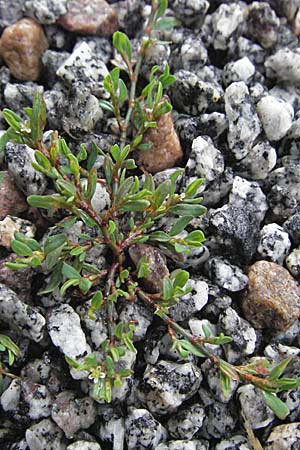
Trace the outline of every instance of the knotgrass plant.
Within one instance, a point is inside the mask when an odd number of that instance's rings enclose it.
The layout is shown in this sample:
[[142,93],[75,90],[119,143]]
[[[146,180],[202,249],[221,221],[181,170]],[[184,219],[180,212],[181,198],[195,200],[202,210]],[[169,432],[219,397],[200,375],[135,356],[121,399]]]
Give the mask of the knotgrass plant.
[[[274,366],[267,359],[259,358],[247,365],[235,366],[212,354],[206,344],[225,345],[231,341],[230,337],[222,335],[212,336],[210,328],[204,327],[204,337],[196,337],[169,317],[169,308],[178,302],[182,296],[190,292],[189,273],[179,268],[163,279],[161,292],[149,293],[144,287],[143,282],[151,273],[149,257],[144,255],[133,268],[128,249],[134,244],[149,245],[167,255],[185,253],[202,245],[205,235],[199,230],[187,231],[190,222],[205,211],[197,192],[203,180],[195,180],[181,193],[176,193],[176,182],[183,170],[177,170],[165,181],[156,186],[150,173],[139,179],[133,151],[151,151],[151,142],[143,143],[147,129],[157,127],[157,120],[161,115],[169,113],[173,107],[163,93],[175,80],[167,65],[163,68],[153,66],[148,83],[138,92],[137,84],[142,64],[148,49],[155,44],[154,31],[172,28],[178,22],[172,17],[165,17],[168,0],[153,0],[150,16],[147,21],[137,54],[134,59],[130,41],[124,33],[116,32],[113,36],[113,44],[119,56],[114,61],[116,65],[105,79],[104,86],[111,100],[100,100],[101,107],[115,116],[119,129],[119,143],[112,146],[108,152],[104,152],[94,143],[89,151],[83,144],[76,155],[72,152],[64,138],[53,131],[50,146],[43,143],[43,134],[46,122],[46,108],[41,94],[36,92],[32,108],[24,108],[29,120],[24,121],[11,110],[5,109],[2,114],[10,127],[0,140],[2,150],[8,141],[25,144],[35,150],[35,161],[32,166],[51,180],[55,193],[50,195],[30,195],[27,202],[33,207],[54,211],[61,209],[65,211],[61,232],[47,238],[43,244],[17,232],[11,248],[19,257],[6,265],[12,269],[42,266],[51,276],[48,285],[40,291],[40,295],[50,294],[59,289],[62,296],[69,290],[78,291],[83,299],[91,301],[88,316],[92,321],[99,310],[104,315],[109,336],[101,344],[101,351],[86,356],[84,363],[66,357],[67,362],[75,369],[86,371],[93,382],[92,397],[99,401],[111,401],[113,388],[122,385],[122,380],[132,375],[130,369],[122,369],[119,362],[126,352],[136,352],[134,344],[135,322],[120,320],[116,312],[119,302],[132,302],[138,299],[146,305],[165,323],[175,350],[185,359],[191,354],[201,358],[208,358],[219,368],[222,387],[225,395],[229,395],[231,380],[251,383],[262,390],[264,400],[280,419],[285,418],[289,412],[287,406],[276,396],[277,392],[300,387],[300,380],[283,377],[283,373],[291,358],[286,359]],[[96,265],[86,261],[88,251],[99,244],[107,247],[109,266],[100,270]],[[95,210],[92,201],[99,186],[106,189],[109,197],[109,206],[101,212]],[[94,232],[80,234],[78,244],[68,239],[67,230],[79,221]],[[95,164],[99,154],[104,158],[105,179],[99,178]],[[160,220],[164,217],[174,218],[169,233],[159,228]],[[0,343],[0,350],[7,348],[11,356],[19,354],[4,337]]]

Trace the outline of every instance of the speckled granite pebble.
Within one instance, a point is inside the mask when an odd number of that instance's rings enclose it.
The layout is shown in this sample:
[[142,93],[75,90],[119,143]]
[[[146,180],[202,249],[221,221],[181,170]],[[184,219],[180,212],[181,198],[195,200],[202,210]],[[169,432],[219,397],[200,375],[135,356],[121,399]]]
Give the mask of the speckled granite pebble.
[[125,421],[126,433],[126,439],[128,450],[142,450],[146,448],[149,449],[155,449],[159,443],[166,440],[167,434],[165,428],[156,420],[154,418],[151,413],[145,409],[138,409],[133,407],[129,409],[129,413]]
[[248,274],[249,281],[247,290],[244,296],[242,304],[245,317],[252,323],[255,328],[269,328],[276,332],[286,330],[300,316],[300,289],[298,284],[289,273],[287,270],[275,263],[264,261],[258,261],[250,267]]
[[63,441],[63,432],[49,419],[45,419],[41,421],[30,426],[26,431],[26,441],[30,450],[65,450],[65,444]]

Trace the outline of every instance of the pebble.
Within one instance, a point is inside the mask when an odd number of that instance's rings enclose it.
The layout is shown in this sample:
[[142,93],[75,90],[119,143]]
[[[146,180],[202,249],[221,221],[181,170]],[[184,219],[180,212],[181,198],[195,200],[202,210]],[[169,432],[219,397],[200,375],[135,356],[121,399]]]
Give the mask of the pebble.
[[118,28],[118,20],[116,11],[104,0],[70,0],[67,5],[67,13],[58,19],[57,23],[67,30],[72,32],[87,35],[111,36]]
[[202,21],[206,14],[210,4],[207,0],[196,0],[192,1],[186,0],[174,0],[170,5],[175,14],[186,26],[192,26],[195,22]]
[[194,169],[196,174],[199,178],[203,177],[208,181],[212,181],[224,172],[224,159],[221,151],[216,148],[213,143],[210,137],[206,136],[206,137],[199,136],[193,140],[192,146],[192,150],[188,161],[186,167],[187,170]]
[[11,0],[10,2],[9,9],[7,6],[7,1],[5,0],[0,0],[0,29],[2,30],[6,27],[12,25],[16,22],[23,17],[23,0]]
[[144,136],[142,144],[152,142],[152,147],[148,150],[142,151],[138,151],[137,156],[137,163],[139,167],[142,167],[151,173],[155,173],[174,167],[181,161],[183,154],[179,138],[175,130],[171,112],[161,115],[157,120],[157,127],[148,129]]
[[46,176],[32,167],[32,162],[35,162],[34,150],[27,146],[22,144],[8,143],[5,150],[5,156],[9,174],[13,177],[14,181],[18,187],[26,196],[38,194],[40,195],[44,193],[47,185],[47,181]]
[[247,276],[244,274],[240,268],[236,266],[231,264],[225,259],[221,257],[211,257],[205,265],[205,268],[211,281],[214,283],[230,292],[237,292],[243,290],[247,286],[248,280]]
[[[78,315],[70,305],[65,304],[61,304],[49,311],[47,321],[48,331],[53,344],[65,355],[81,363],[82,363],[84,357],[91,353],[91,347],[87,344],[85,335],[80,324],[80,319]],[[72,368],[70,371],[73,378],[76,379],[81,379],[86,377],[85,373]]]
[[249,35],[256,40],[261,44],[263,48],[268,49],[272,48],[276,45],[277,41],[278,32],[280,24],[280,20],[267,2],[260,2],[256,1],[251,3],[248,7],[247,12],[247,27]]
[[198,434],[211,441],[213,439],[220,439],[225,437],[229,437],[232,433],[235,427],[237,421],[236,414],[233,407],[229,404],[220,403],[212,399],[209,405],[205,410],[206,412],[206,419],[202,428]]
[[36,228],[34,224],[27,220],[16,217],[14,217],[7,215],[0,223],[0,245],[10,250],[11,246],[11,243],[14,238],[15,232],[20,232],[26,235],[26,237],[32,238],[35,234]]
[[5,262],[14,262],[16,256],[15,254],[11,254],[8,256],[0,259],[0,283],[4,284],[9,288],[14,290],[21,298],[25,300],[29,296],[31,291],[34,272],[31,267],[22,269],[18,269],[17,271],[12,270],[5,266]]
[[289,217],[283,224],[283,229],[287,232],[288,232],[290,238],[295,245],[299,245],[300,243],[300,215],[299,213],[295,213],[295,214]]
[[63,441],[63,432],[49,419],[45,419],[29,427],[26,431],[26,442],[30,450],[65,450],[65,444]]
[[254,145],[251,150],[246,157],[241,160],[236,164],[235,168],[238,173],[252,179],[257,180],[262,180],[266,179],[269,174],[275,166],[277,161],[277,154],[275,149],[268,141],[264,140]]
[[4,172],[0,172],[0,220],[4,219],[7,215],[16,216],[24,212],[28,209],[28,205],[24,196],[16,186],[12,179],[11,175],[6,171],[2,171]]
[[138,243],[130,246],[129,250],[129,254],[133,262],[137,267],[141,258],[145,256],[151,272],[148,276],[143,279],[145,286],[149,292],[161,292],[163,287],[163,278],[169,275],[169,271],[166,262],[165,258],[158,249],[147,244],[142,244]]
[[227,137],[229,147],[235,158],[239,160],[245,157],[249,153],[261,131],[261,124],[252,101],[250,97],[247,85],[242,81],[238,82],[235,82],[228,86],[225,92],[224,101],[225,99],[225,109],[229,127]]
[[232,188],[229,197],[229,204],[236,208],[243,209],[247,210],[253,214],[258,223],[262,222],[265,216],[268,209],[268,205],[266,197],[258,183],[254,181],[249,181],[241,177],[235,176],[233,182]]
[[269,206],[275,215],[285,219],[297,212],[297,207],[300,203],[300,166],[294,162],[287,162],[287,163],[271,172],[266,181],[270,188],[268,195],[268,202]]
[[220,378],[220,372],[218,368],[207,358],[201,365],[201,369],[206,379],[211,393],[216,400],[222,403],[228,403],[232,398],[239,384],[239,382],[235,380],[230,380],[229,392],[227,396],[224,395]]
[[26,16],[28,16],[34,19],[41,24],[51,24],[55,23],[58,18],[63,15],[67,13],[67,6],[68,0],[26,0],[24,4],[23,10]]
[[77,441],[67,446],[66,450],[101,450],[101,448],[99,444],[95,442],[93,442],[82,440],[77,440]]
[[270,223],[262,228],[260,232],[260,237],[259,244],[257,250],[258,254],[265,259],[270,259],[270,260],[279,264],[283,264],[283,262],[288,253],[291,246],[291,243],[287,232],[285,232],[281,226],[275,223]]
[[297,449],[300,444],[300,422],[296,422],[294,423],[290,423],[276,426],[272,430],[268,438],[266,443],[265,450],[289,450],[294,448]]
[[119,315],[119,320],[125,323],[132,320],[135,324],[134,340],[138,341],[144,338],[147,332],[147,330],[151,323],[153,319],[153,313],[143,304],[137,300],[133,302],[127,302]]
[[180,410],[171,417],[168,421],[166,425],[167,430],[169,434],[172,438],[178,439],[182,439],[191,440],[193,437],[199,430],[201,428],[206,416],[203,407],[198,403],[184,408]]
[[238,4],[221,4],[217,9],[212,15],[212,24],[214,36],[213,47],[217,50],[226,50],[229,39],[233,36],[239,26],[244,20],[244,5]]
[[8,107],[14,111],[18,111],[22,114],[21,109],[28,106],[30,104],[32,104],[34,96],[35,91],[39,91],[42,95],[44,90],[43,86],[37,84],[37,83],[30,81],[26,83],[15,83],[17,84],[9,83],[5,84],[4,93],[4,99]]
[[299,278],[300,274],[300,249],[298,248],[296,249],[295,249],[286,257],[285,262],[286,266],[289,271],[295,278]]
[[128,412],[128,415],[125,420],[126,435],[126,439],[128,450],[134,450],[155,449],[160,442],[166,440],[167,436],[165,428],[154,418],[150,412],[145,409],[139,409],[131,407]]
[[142,380],[138,389],[138,397],[148,408],[154,414],[164,415],[175,412],[182,403],[192,397],[198,389],[202,380],[201,370],[192,363],[179,364],[161,360],[154,366],[150,365],[147,366]]
[[241,435],[235,435],[231,437],[231,438],[223,440],[217,444],[216,445],[215,450],[252,450],[252,446],[248,441],[246,437]]
[[208,53],[206,48],[201,38],[197,35],[190,34],[172,51],[171,59],[171,63],[174,71],[182,69],[187,70],[192,72],[196,72],[200,70],[207,63],[208,57]]
[[256,349],[257,339],[255,330],[248,321],[240,317],[233,308],[230,307],[219,316],[219,327],[225,335],[232,337],[232,342],[223,347],[226,355],[227,361],[230,363],[234,363],[244,356],[252,355]]
[[[233,262],[244,264],[252,260],[257,248],[258,243],[259,231],[257,220],[251,211],[247,211],[244,205],[240,209],[232,204],[227,204],[211,212],[210,217],[210,224],[212,228],[213,236],[217,241],[223,250],[225,256],[226,256],[229,260],[234,252],[234,258]],[[209,247],[207,240],[206,244]]]
[[192,287],[192,291],[189,293],[181,297],[177,304],[173,306],[169,309],[169,314],[172,319],[176,321],[183,321],[190,317],[201,310],[205,306],[208,301],[208,286],[206,282],[201,280],[197,279],[190,278],[187,284],[188,287]]
[[22,391],[22,398],[25,404],[21,404],[20,407],[24,406],[28,408],[28,415],[32,420],[36,420],[45,418],[50,416],[50,413],[53,400],[51,395],[46,387],[42,385],[34,383],[30,381],[25,381],[21,383]]
[[252,385],[248,384],[240,387],[237,391],[240,403],[241,408],[246,418],[249,422],[251,428],[254,430],[266,427],[268,425],[273,422],[275,416],[273,412],[266,404],[263,399],[261,391]]
[[244,57],[233,62],[227,63],[223,71],[222,77],[223,83],[227,86],[234,82],[242,81],[246,83],[251,80],[255,72],[255,67],[248,57],[244,55]]
[[221,95],[219,91],[211,81],[204,81],[197,75],[192,72],[185,70],[180,70],[174,73],[176,81],[169,89],[172,103],[176,109],[180,112],[196,116],[208,110],[208,108],[214,108],[221,101]]
[[104,62],[100,60],[92,50],[88,43],[83,41],[78,43],[75,47],[72,53],[58,68],[55,74],[69,87],[79,82],[84,84],[86,87],[90,89],[91,93],[99,97],[105,98],[109,98],[109,94],[104,90],[104,79],[108,74],[108,70]]
[[270,56],[265,60],[265,64],[266,74],[268,78],[272,79],[276,79],[278,82],[285,81],[294,85],[298,86],[300,82],[300,53],[299,49],[292,50],[288,48],[282,48],[274,54]]
[[41,55],[48,47],[48,42],[41,26],[33,20],[28,18],[24,18],[15,23],[15,24],[5,28],[0,40],[0,54],[7,65],[12,75],[19,80],[30,80],[34,81],[39,78],[41,67]]
[[257,112],[263,125],[264,131],[267,137],[271,141],[278,141],[284,137],[292,126],[294,115],[294,110],[292,106],[288,103],[281,100],[270,95],[267,95],[260,100],[257,105]]
[[183,440],[172,440],[174,441],[169,441],[165,444],[161,444],[157,446],[155,450],[208,450],[209,443],[203,440],[193,440],[189,441]]
[[284,331],[289,327],[299,318],[300,312],[300,291],[298,283],[296,282],[286,269],[275,263],[266,261],[258,261],[250,267],[248,274],[249,281],[247,290],[243,298],[242,305],[245,317],[251,322],[256,329],[269,328],[276,332]]
[[46,50],[42,56],[42,61],[44,70],[47,71],[47,84],[51,90],[52,87],[59,79],[56,73],[57,71],[65,62],[70,56],[70,52],[50,50]]
[[68,391],[63,391],[57,395],[52,405],[51,416],[53,420],[64,432],[67,438],[70,439],[74,437],[74,434],[80,430],[89,428],[95,421],[96,415],[97,413],[95,404],[91,397],[77,398],[74,392]]
[[27,304],[20,300],[13,290],[9,289],[5,284],[0,284],[0,310],[1,320],[10,324],[10,326],[23,336],[37,342],[41,341],[44,335],[45,319],[40,313],[38,309]]

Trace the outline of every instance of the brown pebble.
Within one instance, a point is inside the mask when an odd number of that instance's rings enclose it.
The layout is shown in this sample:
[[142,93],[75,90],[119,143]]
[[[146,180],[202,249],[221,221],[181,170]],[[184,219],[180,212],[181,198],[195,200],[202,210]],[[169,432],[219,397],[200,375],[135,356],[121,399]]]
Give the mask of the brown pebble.
[[154,293],[158,293],[162,291],[163,285],[163,278],[169,275],[169,271],[164,257],[158,249],[147,244],[141,244],[137,243],[139,244],[134,244],[130,247],[129,252],[131,258],[135,265],[137,266],[141,258],[145,256],[147,263],[151,272],[148,276],[143,279],[144,284],[146,289],[150,292]]
[[69,31],[84,34],[104,36],[111,36],[118,28],[118,19],[116,11],[104,0],[71,0],[68,4],[68,13],[58,19],[57,23]]
[[4,171],[5,172],[0,172],[0,220],[4,219],[8,215],[17,216],[22,213],[28,209],[28,205],[24,196],[16,187],[10,174]]
[[276,331],[284,331],[298,319],[300,314],[300,288],[297,282],[289,273],[286,269],[276,263],[265,261],[258,261],[250,267],[248,275],[249,280],[248,287],[243,299],[242,304],[245,318],[251,322],[255,328],[260,329],[266,328]]
[[41,25],[36,22],[33,19],[25,18],[20,20],[13,25],[6,28],[3,33],[0,40],[0,54],[7,65],[12,75],[19,80],[30,80],[34,81],[38,79],[41,68],[41,55],[48,47],[48,42]]
[[159,117],[157,121],[157,128],[151,128],[147,131],[143,140],[143,144],[149,142],[153,143],[152,147],[148,150],[143,151],[139,150],[137,154],[137,162],[140,167],[142,167],[151,173],[156,173],[166,169],[171,168],[178,164],[182,158],[183,154],[179,139],[174,127],[171,111],[170,112]]

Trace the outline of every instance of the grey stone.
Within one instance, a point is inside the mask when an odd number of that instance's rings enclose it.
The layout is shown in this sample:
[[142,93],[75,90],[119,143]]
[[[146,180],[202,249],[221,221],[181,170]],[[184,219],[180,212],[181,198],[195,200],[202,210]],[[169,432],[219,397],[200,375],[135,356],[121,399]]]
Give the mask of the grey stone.
[[[53,344],[65,355],[76,360],[80,363],[84,357],[91,353],[91,347],[86,343],[86,338],[80,324],[80,319],[72,307],[66,304],[61,304],[54,308],[49,312],[47,321],[49,334]],[[74,379],[81,379],[86,377],[86,373],[71,369],[71,374]]]
[[288,103],[269,95],[267,95],[260,100],[257,105],[257,111],[263,126],[265,133],[267,137],[270,141],[277,141],[283,138],[287,133],[291,127],[294,115],[294,110],[292,106]]
[[95,422],[96,414],[97,414],[95,405],[93,400],[89,397],[77,398],[74,392],[68,391],[63,391],[57,395],[52,405],[51,416],[53,420],[64,432],[67,438],[72,439],[75,433],[82,429],[87,429]]
[[112,56],[113,51],[111,42],[106,38],[105,37],[95,36],[89,36],[85,37],[81,36],[78,39],[77,45],[79,45],[83,42],[87,43],[91,49],[93,54],[98,56],[97,57],[97,58],[106,64],[109,62]]
[[218,368],[207,358],[201,365],[201,369],[203,374],[206,379],[211,393],[216,400],[222,403],[228,403],[232,398],[239,384],[239,382],[235,380],[231,379],[230,381],[229,392],[227,396],[225,396],[223,390],[220,378],[220,372]]
[[288,218],[283,224],[283,228],[289,235],[294,244],[299,245],[300,243],[300,214],[296,213]]
[[241,81],[233,83],[226,89],[224,98],[225,102],[225,109],[229,127],[227,138],[228,144],[231,151],[236,159],[239,160],[245,157],[249,153],[261,131],[261,124],[252,101],[250,97],[248,88],[244,82]]
[[169,5],[173,10],[175,14],[185,25],[189,26],[195,23],[195,22],[202,21],[209,7],[209,2],[206,0],[196,0],[192,1],[188,0],[175,0]]
[[98,414],[101,420],[99,430],[99,436],[102,441],[108,441],[112,446],[114,450],[123,450],[124,446],[125,436],[125,427],[124,418],[117,414],[113,408],[109,408],[107,404],[102,407],[98,405]]
[[[193,318],[189,320],[188,324],[191,331],[193,335],[197,337],[204,338],[205,336],[205,329],[209,330],[212,336],[217,335],[218,333],[217,327],[207,319],[199,319]],[[211,354],[220,356],[221,354],[221,350],[220,346],[208,343],[203,345],[205,349],[206,347]]]
[[83,440],[77,440],[77,441],[67,446],[66,450],[101,450],[101,448],[99,444],[95,442],[91,442]]
[[236,61],[227,63],[224,68],[222,77],[225,85],[227,86],[233,82],[242,81],[246,83],[250,81],[253,76],[255,72],[255,67],[248,57],[244,55],[244,57]]
[[186,39],[179,44],[177,48],[172,51],[171,59],[171,63],[174,71],[182,69],[197,73],[207,62],[208,58],[208,53],[206,48],[200,36],[191,34],[186,37]]
[[234,363],[243,357],[254,354],[257,342],[257,338],[255,330],[250,324],[249,322],[239,316],[233,308],[229,307],[225,312],[221,313],[219,320],[219,327],[224,334],[232,337],[232,342],[228,344],[224,347],[228,363]]
[[294,52],[288,48],[279,49],[275,54],[268,57],[265,61],[265,65],[267,77],[271,79],[275,79],[279,81],[286,81],[295,85],[299,85],[300,81],[300,53],[298,48]]
[[258,183],[254,181],[249,181],[236,175],[234,178],[232,188],[229,197],[229,204],[233,207],[240,209],[244,209],[250,212],[254,215],[257,222],[260,223],[262,222],[268,209],[268,205],[266,197]]
[[0,3],[0,26],[1,30],[6,27],[12,25],[16,22],[23,17],[23,6],[24,0],[11,0],[8,8],[7,1],[5,0],[1,0]]
[[43,419],[43,420],[29,427],[26,431],[26,440],[29,450],[65,450],[66,447],[63,441],[63,434],[59,427],[58,427],[49,419]]
[[256,430],[257,429],[263,428],[273,422],[274,418],[274,414],[272,410],[267,406],[263,399],[261,391],[252,385],[248,384],[247,385],[241,386],[238,390],[238,394],[241,408],[246,418],[249,422],[252,429]]
[[44,334],[45,318],[40,314],[38,309],[27,304],[20,300],[16,294],[11,289],[7,288],[4,284],[0,284],[0,310],[1,320],[10,324],[10,326],[23,336],[28,338],[36,342],[38,342],[42,340]]
[[166,440],[167,434],[165,428],[156,420],[154,418],[150,412],[145,409],[140,409],[129,407],[128,415],[125,420],[126,435],[126,439],[128,450],[142,450],[146,448],[149,449],[155,449],[160,442]]
[[184,70],[180,70],[175,73],[176,81],[169,89],[173,105],[178,111],[192,115],[197,115],[215,106],[219,101],[220,103],[221,96],[219,91],[212,82],[202,81],[199,76],[191,72]]
[[244,5],[238,4],[240,3],[229,5],[222,3],[212,15],[212,22],[214,37],[213,45],[216,50],[226,50],[229,39],[232,37],[244,19],[243,10],[244,12]]
[[5,151],[5,156],[9,172],[13,177],[16,184],[25,195],[40,195],[44,193],[47,185],[47,180],[45,176],[32,167],[32,162],[35,162],[34,150],[23,144],[7,143]]
[[9,108],[16,112],[22,108],[30,106],[32,104],[35,91],[37,91],[43,95],[44,88],[36,83],[32,82],[27,82],[22,84],[16,83],[9,83],[5,84],[4,93],[4,99],[8,108]]
[[3,411],[8,412],[16,413],[18,411],[21,394],[22,388],[21,389],[21,384],[19,380],[16,379],[11,382],[9,386],[5,389],[0,398],[0,403],[3,410]]
[[207,439],[211,440],[212,438],[219,439],[225,437],[229,437],[232,433],[235,428],[236,423],[237,419],[232,407],[230,404],[226,404],[214,401],[205,409],[207,417],[202,428],[199,433],[199,435]]
[[224,171],[222,175],[221,175],[210,183],[205,183],[205,188],[202,193],[203,197],[202,203],[204,206],[211,207],[215,206],[223,199],[227,196],[230,191],[232,187],[233,181],[233,172],[231,168],[227,167]]
[[244,274],[240,268],[230,263],[225,259],[221,257],[211,257],[206,263],[205,268],[211,281],[214,283],[230,292],[237,292],[243,290],[247,285],[248,281],[248,277]]
[[176,321],[181,321],[185,320],[201,310],[206,304],[208,300],[208,286],[206,282],[201,280],[197,279],[190,278],[187,284],[188,287],[192,287],[192,291],[179,299],[177,304],[173,306],[169,309],[169,314],[172,319]]
[[204,245],[200,247],[191,249],[189,254],[183,254],[183,261],[178,261],[178,266],[185,268],[187,268],[191,271],[195,271],[199,270],[200,266],[207,261],[210,255],[208,248]]
[[49,45],[50,48],[56,50],[70,49],[72,45],[72,36],[66,31],[59,26],[55,24],[52,24],[43,26]]
[[147,332],[147,330],[151,323],[153,319],[153,313],[145,305],[138,301],[132,302],[127,302],[122,309],[121,313],[119,315],[119,320],[125,323],[129,321],[134,321],[135,325],[134,340],[138,341],[144,338]]
[[14,232],[20,232],[24,234],[27,238],[33,238],[35,234],[36,228],[34,224],[27,220],[7,215],[0,223],[0,246],[6,247],[7,249],[11,250],[11,244],[14,237]]
[[265,450],[288,450],[299,447],[300,443],[300,422],[291,423],[287,424],[279,425],[273,428],[268,438],[266,443]]
[[178,364],[162,360],[154,366],[148,365],[146,369],[138,390],[138,397],[148,408],[154,414],[158,414],[165,415],[173,412],[186,400],[192,397],[199,387],[202,380],[201,370],[192,363]]
[[257,251],[263,258],[268,259],[279,264],[282,264],[289,251],[291,244],[288,234],[284,231],[282,227],[275,223],[271,223],[263,227],[260,232],[260,239]]
[[26,0],[23,8],[25,15],[31,17],[37,21],[42,24],[51,24],[55,23],[58,18],[63,15],[67,13],[67,6],[68,0]]
[[29,381],[25,381],[21,383],[22,388],[22,392],[24,401],[27,405],[28,409],[28,415],[30,419],[35,420],[45,418],[50,416],[51,407],[52,403],[52,397],[46,387]]
[[264,48],[268,49],[273,47],[277,42],[278,31],[280,24],[280,20],[267,2],[260,2],[256,1],[251,3],[248,7],[247,12],[247,26],[249,35],[260,43]]
[[286,257],[285,262],[287,268],[294,277],[299,278],[300,274],[300,249],[298,248],[296,249],[295,249]]
[[191,440],[201,427],[205,418],[205,412],[201,405],[202,404],[194,404],[179,411],[172,416],[168,421],[166,425],[168,432],[172,438],[178,439],[182,439]]
[[[256,68],[262,66],[265,60],[266,56],[266,51],[259,45],[241,35],[237,40],[238,41],[232,40],[232,42],[234,45],[232,52],[238,54],[239,58],[247,57],[254,64]],[[234,55],[231,56],[234,57]]]
[[231,437],[231,438],[223,440],[217,444],[216,445],[215,450],[251,450],[252,448],[251,444],[250,444],[245,436],[239,435],[235,435]]
[[107,326],[105,319],[105,315],[102,309],[95,311],[93,319],[89,317],[88,313],[91,306],[91,300],[88,300],[81,305],[76,308],[76,312],[80,315],[81,320],[84,325],[91,340],[95,348],[99,348],[102,342],[106,339],[108,335]]
[[56,73],[58,77],[62,79],[67,86],[71,86],[78,83],[83,83],[85,87],[89,88],[92,94],[102,98],[108,98],[109,94],[105,91],[103,83],[105,77],[108,73],[108,70],[104,62],[97,58],[93,53],[90,46],[85,42],[79,42],[69,57],[58,69]]
[[295,160],[295,162],[288,162],[282,166],[272,171],[267,178],[267,182],[270,188],[268,196],[268,203],[274,214],[283,218],[287,218],[293,214],[296,213],[297,207],[300,203],[300,167]]
[[57,77],[56,73],[59,67],[70,57],[70,53],[63,51],[47,50],[43,53],[42,57],[42,61],[44,69],[47,73],[47,83],[50,88],[52,88],[52,87],[59,78]]
[[175,440],[171,441],[166,442],[168,443],[158,445],[155,450],[208,450],[209,446],[209,443],[203,440],[192,440],[188,441],[184,440]]
[[195,171],[198,177],[203,177],[208,181],[212,181],[224,172],[224,160],[221,151],[216,148],[211,139],[212,138],[200,136],[193,140],[192,147],[192,151],[189,158],[187,165],[188,168],[191,169],[195,168]]
[[255,180],[261,180],[266,179],[268,175],[275,166],[277,159],[277,154],[275,148],[271,146],[268,141],[260,141],[253,147],[246,157],[239,161],[239,162],[235,167],[236,171],[240,174]]

